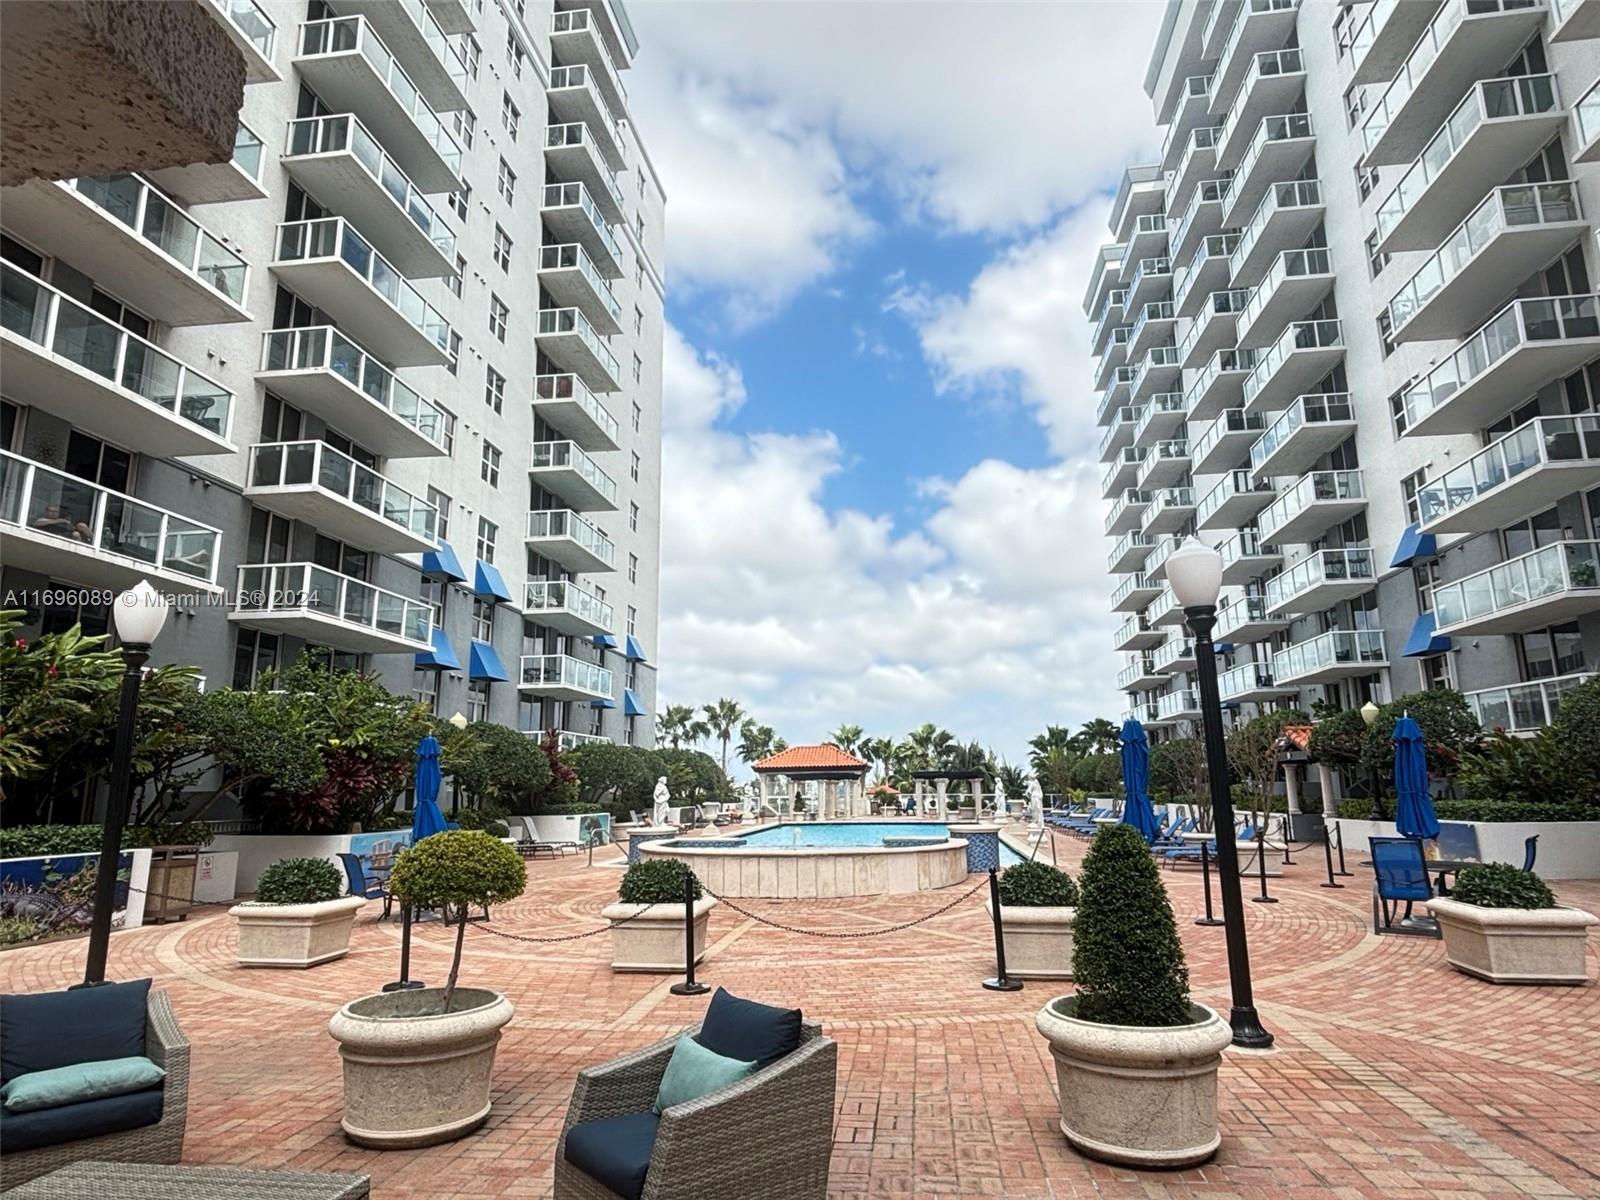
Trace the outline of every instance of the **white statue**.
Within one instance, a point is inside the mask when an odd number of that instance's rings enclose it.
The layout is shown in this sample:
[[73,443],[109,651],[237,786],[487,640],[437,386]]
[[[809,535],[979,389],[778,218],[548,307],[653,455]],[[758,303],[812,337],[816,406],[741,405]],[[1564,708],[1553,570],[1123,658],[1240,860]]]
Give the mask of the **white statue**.
[[1029,822],[1036,826],[1043,826],[1043,790],[1036,776],[1030,776],[1027,786],[1027,793],[1029,805]]
[[653,823],[657,826],[666,826],[671,824],[670,809],[671,796],[666,777],[659,777],[653,793]]

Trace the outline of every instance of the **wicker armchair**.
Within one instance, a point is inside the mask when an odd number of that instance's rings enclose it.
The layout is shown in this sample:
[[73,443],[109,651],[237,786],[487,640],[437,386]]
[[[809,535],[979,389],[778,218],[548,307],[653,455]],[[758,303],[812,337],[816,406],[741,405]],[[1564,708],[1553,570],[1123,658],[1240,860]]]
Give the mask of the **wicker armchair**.
[[[837,1047],[814,1022],[805,1022],[798,1050],[743,1080],[694,1101],[669,1107],[662,1113],[641,1200],[822,1200],[826,1195],[832,1146]],[[616,1195],[565,1160],[567,1132],[577,1123],[645,1111],[652,1106],[678,1037],[674,1036],[608,1064],[580,1071],[555,1156],[555,1200],[616,1200]]]
[[0,1188],[8,1189],[78,1161],[89,1160],[167,1164],[180,1162],[186,1127],[190,1045],[177,1023],[166,992],[151,991],[148,996],[145,1055],[165,1070],[161,1118],[157,1123],[125,1131],[0,1155]]

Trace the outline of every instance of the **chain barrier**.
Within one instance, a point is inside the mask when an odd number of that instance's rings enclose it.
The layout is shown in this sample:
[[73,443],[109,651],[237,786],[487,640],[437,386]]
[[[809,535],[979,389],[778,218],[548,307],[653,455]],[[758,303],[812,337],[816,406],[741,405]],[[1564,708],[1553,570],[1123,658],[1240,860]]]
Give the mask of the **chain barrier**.
[[860,931],[825,931],[805,929],[776,921],[749,910],[727,897],[717,895],[701,881],[704,892],[741,915],[764,925],[789,933],[825,939],[850,940],[887,935],[917,926],[949,912],[989,884],[985,877],[965,893],[936,910],[896,925]]

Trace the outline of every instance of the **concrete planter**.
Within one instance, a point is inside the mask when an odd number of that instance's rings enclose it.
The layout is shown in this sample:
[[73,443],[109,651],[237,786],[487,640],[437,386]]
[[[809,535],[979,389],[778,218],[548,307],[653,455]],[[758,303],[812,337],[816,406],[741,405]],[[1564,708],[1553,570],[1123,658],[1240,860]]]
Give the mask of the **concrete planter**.
[[363,897],[345,897],[334,900],[307,904],[238,904],[228,911],[237,919],[239,938],[238,961],[244,967],[306,968],[342,958],[347,954],[356,912],[367,902]]
[[1579,909],[1564,907],[1532,910],[1487,908],[1443,898],[1428,901],[1429,911],[1438,919],[1449,963],[1464,973],[1496,983],[1553,984],[1583,985],[1587,980],[1585,953],[1588,927],[1600,922],[1600,918]]
[[[1026,907],[1001,905],[1002,938],[1006,957],[1007,975],[1025,979],[1072,980],[1073,930],[1075,907]],[[993,919],[992,903],[986,900],[985,908]]]
[[329,1021],[329,1033],[338,1042],[343,1063],[345,1107],[341,1125],[349,1141],[380,1149],[419,1148],[460,1138],[485,1122],[490,1110],[490,1082],[500,1031],[513,1017],[513,1007],[503,995],[488,989],[457,988],[451,1013],[440,1013],[442,987],[368,995],[344,1005]]
[[[645,905],[619,902],[604,907],[600,916],[616,924],[610,931],[613,971],[620,972],[682,973],[685,967],[684,904],[680,902]],[[705,896],[694,905],[694,942],[696,963],[703,959],[710,911],[719,904],[715,898]]]
[[1049,1043],[1056,1066],[1062,1130],[1071,1145],[1089,1157],[1115,1164],[1149,1168],[1179,1168],[1208,1160],[1220,1144],[1217,1110],[1217,1072],[1223,1048],[1231,1042],[1231,1028],[1214,1010],[1192,1004],[1193,1024],[1156,1028],[1096,1024],[1075,1018],[1076,995],[1054,998],[1038,1014],[1035,1025]]

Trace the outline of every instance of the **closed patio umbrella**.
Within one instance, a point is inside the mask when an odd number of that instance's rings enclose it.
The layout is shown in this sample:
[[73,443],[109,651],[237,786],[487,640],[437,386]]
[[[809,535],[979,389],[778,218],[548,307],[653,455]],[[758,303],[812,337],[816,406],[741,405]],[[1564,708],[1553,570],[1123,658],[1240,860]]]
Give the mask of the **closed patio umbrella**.
[[[414,802],[411,844],[415,845],[425,838],[446,831],[446,823],[437,802],[442,783],[439,743],[431,735],[423,738],[418,746],[414,780]],[[383,991],[405,990],[423,987],[422,982],[409,978],[410,941],[412,912],[410,903],[402,905],[403,928],[402,933],[400,979],[385,985]]]
[[1153,841],[1158,831],[1158,823],[1147,791],[1149,780],[1149,745],[1147,736],[1140,722],[1129,718],[1121,729],[1121,756],[1125,797],[1121,822],[1133,826],[1148,843]]
[[1392,735],[1395,747],[1394,776],[1398,800],[1396,820],[1397,831],[1404,837],[1431,839],[1438,838],[1440,828],[1434,810],[1429,787],[1426,754],[1420,727],[1409,715],[1404,715],[1396,724]]

